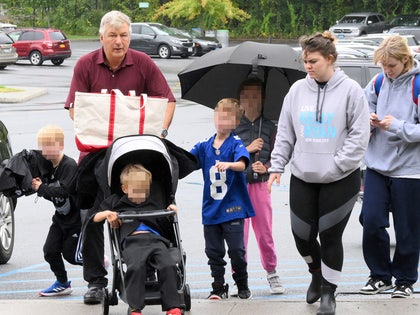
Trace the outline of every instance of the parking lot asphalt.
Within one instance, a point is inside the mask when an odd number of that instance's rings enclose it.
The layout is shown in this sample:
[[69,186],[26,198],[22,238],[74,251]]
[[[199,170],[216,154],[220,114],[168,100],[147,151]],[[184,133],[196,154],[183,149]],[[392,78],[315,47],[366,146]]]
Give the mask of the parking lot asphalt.
[[[198,315],[249,315],[254,314],[275,315],[280,314],[295,315],[315,314],[320,302],[309,305],[302,299],[271,299],[266,297],[260,298],[256,296],[252,299],[244,301],[233,298],[223,301],[212,301],[196,298],[192,300],[191,311],[185,314]],[[420,305],[419,294],[417,290],[413,298],[405,299],[391,299],[389,293],[372,296],[364,296],[356,293],[344,294],[338,294],[336,315],[370,314],[393,315],[403,315],[420,314]],[[61,315],[80,314],[102,314],[101,305],[84,305],[80,297],[73,299],[66,298],[45,298],[18,300],[0,300],[0,315],[20,315],[29,314],[33,315],[57,313]],[[39,91],[29,88],[19,88],[25,91],[13,95],[9,94],[7,103],[20,102],[20,97],[38,97]],[[120,301],[119,305],[110,307],[110,314],[127,314],[127,305]],[[164,314],[158,306],[147,306],[142,314],[147,315]],[[2,98],[5,93],[0,93],[0,103]]]

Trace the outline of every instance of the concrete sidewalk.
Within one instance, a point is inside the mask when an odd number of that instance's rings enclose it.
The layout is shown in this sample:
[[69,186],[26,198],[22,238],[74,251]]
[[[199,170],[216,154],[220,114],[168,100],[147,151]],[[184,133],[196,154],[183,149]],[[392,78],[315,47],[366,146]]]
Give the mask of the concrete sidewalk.
[[[309,305],[300,300],[276,301],[264,299],[257,299],[242,301],[232,298],[225,301],[213,301],[193,299],[191,311],[185,313],[192,315],[249,315],[253,314],[272,315],[284,314],[289,315],[297,315],[316,314],[316,311],[319,306],[319,302],[312,305]],[[102,309],[100,305],[84,305],[81,300],[54,299],[42,298],[31,300],[0,300],[0,314],[5,315],[22,315],[26,314],[37,315],[46,315],[50,314],[71,315],[77,314],[79,315],[102,314]],[[420,314],[420,300],[415,298],[403,299],[392,299],[388,298],[372,297],[368,299],[361,299],[347,296],[343,297],[337,296],[337,304],[336,315],[351,315],[355,314],[368,315],[376,314],[387,315],[409,315]],[[119,305],[110,307],[109,315],[123,315],[127,314],[127,305],[120,301]],[[144,315],[156,315],[165,314],[161,310],[159,306],[147,306],[142,313]]]

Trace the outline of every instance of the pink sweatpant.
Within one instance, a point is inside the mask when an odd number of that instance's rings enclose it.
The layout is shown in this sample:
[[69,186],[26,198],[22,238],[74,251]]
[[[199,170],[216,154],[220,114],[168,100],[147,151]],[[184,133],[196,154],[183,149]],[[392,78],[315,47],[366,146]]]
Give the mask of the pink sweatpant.
[[270,272],[275,271],[277,264],[277,259],[272,232],[272,212],[271,197],[267,187],[267,182],[263,182],[259,183],[248,184],[248,192],[256,214],[256,216],[251,218],[245,219],[244,226],[244,239],[245,249],[247,250],[250,222],[251,222],[260,252],[260,257],[262,265],[265,271]]

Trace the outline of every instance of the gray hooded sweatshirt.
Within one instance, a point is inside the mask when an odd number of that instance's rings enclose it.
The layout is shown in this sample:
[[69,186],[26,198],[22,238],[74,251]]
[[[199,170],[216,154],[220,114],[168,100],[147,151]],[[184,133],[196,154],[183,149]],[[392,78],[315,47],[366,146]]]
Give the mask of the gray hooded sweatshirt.
[[376,112],[380,120],[387,115],[391,115],[394,117],[388,130],[386,131],[376,128],[373,129],[365,159],[366,166],[386,176],[395,177],[420,177],[420,130],[418,105],[413,102],[413,88],[412,86],[414,75],[420,72],[419,64],[416,62],[413,68],[392,81],[385,75],[378,97],[376,94],[374,84],[374,79],[366,86],[365,91],[366,96],[369,103],[370,112]]
[[289,160],[291,173],[298,178],[309,183],[329,183],[342,179],[361,166],[368,143],[370,130],[368,105],[363,90],[358,83],[351,79],[340,69],[336,68],[333,75],[323,88],[313,79],[309,75],[293,84],[285,98],[279,120],[274,150],[272,152],[270,173],[282,173]]

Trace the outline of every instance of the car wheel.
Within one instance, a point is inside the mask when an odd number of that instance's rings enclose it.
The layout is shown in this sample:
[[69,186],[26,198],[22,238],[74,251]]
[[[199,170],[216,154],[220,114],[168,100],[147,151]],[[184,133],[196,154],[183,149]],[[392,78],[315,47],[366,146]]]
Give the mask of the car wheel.
[[6,67],[6,65],[1,65],[0,68],[0,70],[4,70]]
[[41,66],[43,62],[42,55],[39,51],[32,51],[30,55],[30,61],[32,65]]
[[158,54],[160,58],[165,59],[169,59],[171,55],[170,49],[168,45],[164,44],[160,46],[159,46],[158,50]]
[[181,55],[181,58],[185,59],[189,57],[188,54],[185,54]]
[[64,62],[64,59],[62,58],[53,58],[51,61],[53,64],[57,66],[60,65]]
[[3,264],[7,263],[11,256],[13,251],[14,241],[14,204],[12,199],[3,195],[4,194],[0,193],[0,264]]

